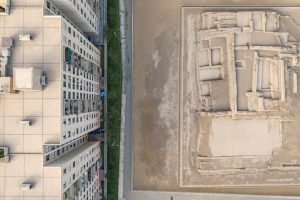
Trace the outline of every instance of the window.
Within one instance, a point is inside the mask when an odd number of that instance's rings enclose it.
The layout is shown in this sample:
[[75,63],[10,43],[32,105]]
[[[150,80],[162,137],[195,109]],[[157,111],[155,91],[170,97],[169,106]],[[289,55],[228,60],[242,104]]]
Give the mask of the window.
[[50,9],[51,7],[50,1],[49,3],[47,0],[47,8]]
[[67,31],[67,26],[65,22],[64,21],[63,26],[65,31]]
[[65,174],[67,173],[67,169],[65,167],[63,170],[64,175]]
[[63,37],[63,40],[65,44],[67,43],[67,39],[64,35]]

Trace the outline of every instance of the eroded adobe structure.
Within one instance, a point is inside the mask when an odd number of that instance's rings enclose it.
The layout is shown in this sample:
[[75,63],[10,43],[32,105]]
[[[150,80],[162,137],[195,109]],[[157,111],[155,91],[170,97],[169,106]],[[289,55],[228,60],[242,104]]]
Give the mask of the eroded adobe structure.
[[288,15],[283,15],[276,11],[211,11],[206,12],[195,9],[185,8],[182,13],[182,42],[181,89],[181,138],[180,181],[181,185],[190,187],[208,185],[289,185],[300,184],[300,133],[299,117],[300,112],[298,79],[300,67],[299,40],[300,28],[292,17]]
[[[250,117],[259,115],[263,118],[270,117],[279,118],[286,113],[284,107],[280,103],[286,101],[286,87],[291,87],[285,83],[285,77],[294,79],[291,86],[294,93],[297,93],[297,74],[294,72],[299,65],[297,51],[297,41],[293,40],[289,40],[289,33],[285,31],[280,31],[280,24],[281,16],[275,12],[220,12],[216,13],[208,12],[201,15],[200,29],[196,34],[196,69],[199,93],[199,99],[201,102],[201,109],[205,114],[209,113],[225,115],[229,114],[234,118],[239,118]],[[223,91],[225,95],[223,99],[218,99],[217,93],[220,84],[227,86],[227,91]]]

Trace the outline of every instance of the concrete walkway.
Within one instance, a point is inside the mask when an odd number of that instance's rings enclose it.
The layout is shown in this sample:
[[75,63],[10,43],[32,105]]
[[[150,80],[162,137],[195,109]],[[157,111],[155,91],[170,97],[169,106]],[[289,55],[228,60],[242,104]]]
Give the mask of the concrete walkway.
[[132,42],[131,38],[132,32],[131,10],[132,4],[131,6],[132,0],[119,0],[120,12],[120,28],[121,34],[122,66],[122,106],[121,113],[122,119],[121,123],[120,144],[120,154],[119,177],[119,199],[123,199],[124,194],[126,197],[132,190],[132,182],[131,178],[132,176],[131,172],[132,166],[132,154],[131,156],[132,148],[132,125],[131,121],[132,117],[132,65]]

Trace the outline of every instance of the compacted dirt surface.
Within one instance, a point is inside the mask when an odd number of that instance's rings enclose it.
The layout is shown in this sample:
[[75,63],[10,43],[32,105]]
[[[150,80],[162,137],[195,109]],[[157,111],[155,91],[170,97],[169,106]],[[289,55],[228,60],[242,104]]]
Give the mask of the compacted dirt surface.
[[[133,190],[177,191],[231,193],[258,194],[293,195],[300,195],[300,187],[295,186],[275,187],[222,187],[216,188],[212,187],[184,188],[179,188],[179,159],[180,109],[180,44],[180,11],[182,6],[211,6],[215,5],[220,6],[224,5],[231,6],[256,5],[254,6],[264,5],[271,6],[282,5],[282,1],[248,1],[238,1],[212,0],[208,1],[202,0],[133,0],[133,16],[134,20],[133,39],[133,130],[133,178]],[[300,1],[295,1],[286,0],[283,5],[290,6],[300,6]]]

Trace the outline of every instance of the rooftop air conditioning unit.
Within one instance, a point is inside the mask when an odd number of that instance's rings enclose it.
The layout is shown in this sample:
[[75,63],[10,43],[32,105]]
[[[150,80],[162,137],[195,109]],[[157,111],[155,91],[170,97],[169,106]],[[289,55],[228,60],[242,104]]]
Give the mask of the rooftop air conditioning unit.
[[12,77],[0,77],[0,94],[9,93],[14,93],[13,86],[13,81]]
[[23,183],[20,185],[20,189],[24,191],[30,190],[32,188],[32,184],[30,183]]
[[29,34],[20,34],[19,36],[19,40],[22,41],[31,41],[32,39],[31,35]]
[[12,0],[1,0],[0,3],[1,7],[0,11],[0,15],[9,15],[10,13],[10,1]]
[[2,55],[3,57],[7,57],[11,56],[11,52],[10,49],[3,49],[2,51]]
[[20,121],[19,120],[18,125],[23,126],[31,126],[32,124],[32,122],[30,121],[22,120],[24,121]]
[[46,86],[48,81],[47,82],[47,77],[45,76],[41,76],[41,84],[42,86]]
[[9,163],[10,159],[8,151],[8,147],[0,147],[0,163]]

